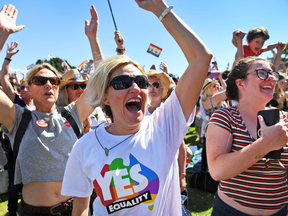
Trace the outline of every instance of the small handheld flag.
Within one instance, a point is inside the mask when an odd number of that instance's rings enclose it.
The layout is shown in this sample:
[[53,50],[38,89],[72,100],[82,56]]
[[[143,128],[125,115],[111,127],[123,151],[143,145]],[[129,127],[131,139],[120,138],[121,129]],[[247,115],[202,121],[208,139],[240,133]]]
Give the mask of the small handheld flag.
[[196,112],[196,118],[200,120],[202,119],[202,117],[200,109]]
[[53,57],[50,53],[48,56],[49,59],[54,58],[56,57],[54,55]]
[[147,52],[157,57],[159,57],[160,53],[161,55],[162,49],[162,48],[156,46],[151,43],[150,44],[148,48]]
[[26,70],[29,70],[33,68],[34,66],[34,64],[30,64],[32,65],[26,66]]
[[89,64],[88,60],[84,60],[78,67],[79,70],[81,70],[86,66]]

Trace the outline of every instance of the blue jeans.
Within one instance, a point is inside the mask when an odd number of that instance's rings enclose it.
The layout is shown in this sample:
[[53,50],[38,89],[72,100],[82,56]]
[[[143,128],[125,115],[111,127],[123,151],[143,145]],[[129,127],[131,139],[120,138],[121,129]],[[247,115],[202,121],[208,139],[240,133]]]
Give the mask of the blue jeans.
[[[244,213],[241,212],[230,206],[221,200],[220,196],[219,198],[217,191],[215,194],[214,201],[213,210],[211,216],[249,216],[248,214]],[[287,203],[280,211],[270,216],[286,216],[287,212]]]

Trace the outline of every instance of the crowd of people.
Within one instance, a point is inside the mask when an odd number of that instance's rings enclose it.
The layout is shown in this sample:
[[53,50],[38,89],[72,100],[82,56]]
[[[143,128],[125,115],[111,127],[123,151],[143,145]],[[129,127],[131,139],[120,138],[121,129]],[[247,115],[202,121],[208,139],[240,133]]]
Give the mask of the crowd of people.
[[[183,139],[195,119],[196,107],[202,112],[202,121],[197,121],[198,133],[203,140],[203,146],[201,168],[203,172],[209,171],[213,179],[220,182],[215,196],[212,215],[218,216],[233,215],[286,215],[288,204],[287,170],[288,164],[287,130],[288,122],[286,111],[288,92],[286,68],[280,57],[286,44],[279,42],[263,47],[265,40],[269,39],[268,31],[263,27],[250,30],[247,36],[248,45],[243,45],[242,41],[246,33],[240,30],[233,32],[232,44],[237,47],[234,65],[222,73],[218,70],[216,58],[209,67],[213,55],[192,29],[184,23],[164,1],[142,0],[135,0],[139,7],[153,13],[160,21],[179,46],[189,65],[180,78],[168,72],[168,66],[162,61],[160,65],[161,72],[157,72],[154,64],[147,73],[141,65],[125,55],[124,38],[119,31],[115,32],[115,39],[117,55],[104,59],[98,36],[99,17],[94,6],[90,8],[91,20],[85,22],[85,33],[89,42],[93,58],[89,61],[89,66],[82,74],[76,69],[72,69],[64,62],[64,74],[60,75],[54,67],[45,62],[35,65],[21,80],[16,76],[9,73],[9,66],[13,56],[19,51],[17,41],[8,45],[1,72],[0,111],[6,114],[0,116],[2,135],[1,141],[7,157],[9,178],[8,199],[8,207],[9,215],[17,215],[18,194],[22,192],[21,215],[108,215],[113,213],[118,215],[191,215],[181,200],[181,193],[185,195],[186,179],[186,159],[190,153]],[[0,13],[0,53],[10,34],[18,32],[25,27],[16,25],[18,10],[12,5],[4,5]],[[264,118],[257,113],[264,110],[270,111],[281,110],[277,114],[281,120],[274,125],[266,126]],[[273,63],[258,57],[262,53],[277,48]],[[277,158],[268,158],[267,153],[282,150]],[[279,73],[280,64],[285,71]]]

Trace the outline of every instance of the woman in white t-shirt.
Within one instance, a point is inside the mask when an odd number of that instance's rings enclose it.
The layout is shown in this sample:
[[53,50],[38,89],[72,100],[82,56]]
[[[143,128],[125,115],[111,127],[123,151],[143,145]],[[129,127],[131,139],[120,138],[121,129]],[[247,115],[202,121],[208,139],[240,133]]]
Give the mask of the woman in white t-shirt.
[[61,195],[74,196],[73,211],[75,215],[87,214],[90,196],[94,186],[97,196],[93,204],[94,215],[106,215],[117,212],[117,215],[181,215],[181,210],[178,175],[174,175],[178,170],[176,153],[189,127],[193,121],[195,113],[194,109],[212,56],[210,52],[198,37],[167,5],[164,1],[155,2],[151,0],[135,0],[140,7],[154,13],[160,20],[179,45],[187,59],[189,65],[172,94],[161,107],[157,108],[149,118],[144,118],[147,107],[148,91],[148,81],[147,76],[142,66],[132,61],[129,57],[122,55],[109,58],[99,64],[89,81],[87,91],[88,99],[95,107],[100,105],[113,120],[113,124],[103,124],[80,139],[74,147],[67,163]]

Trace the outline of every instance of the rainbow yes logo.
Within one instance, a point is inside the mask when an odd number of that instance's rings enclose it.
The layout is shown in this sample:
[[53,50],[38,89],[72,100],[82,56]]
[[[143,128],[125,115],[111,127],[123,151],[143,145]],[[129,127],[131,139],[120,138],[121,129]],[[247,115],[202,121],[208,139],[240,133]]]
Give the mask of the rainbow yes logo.
[[142,203],[147,204],[149,209],[153,211],[153,204],[152,204],[156,197],[159,189],[159,179],[155,172],[154,172],[139,162],[131,153],[129,157],[130,161],[130,165],[126,166],[123,163],[123,159],[120,158],[114,159],[110,165],[106,164],[103,168],[100,175],[93,182],[95,190],[100,199],[102,203],[106,208],[108,213],[112,213],[126,208],[130,208],[134,206],[138,205]]

